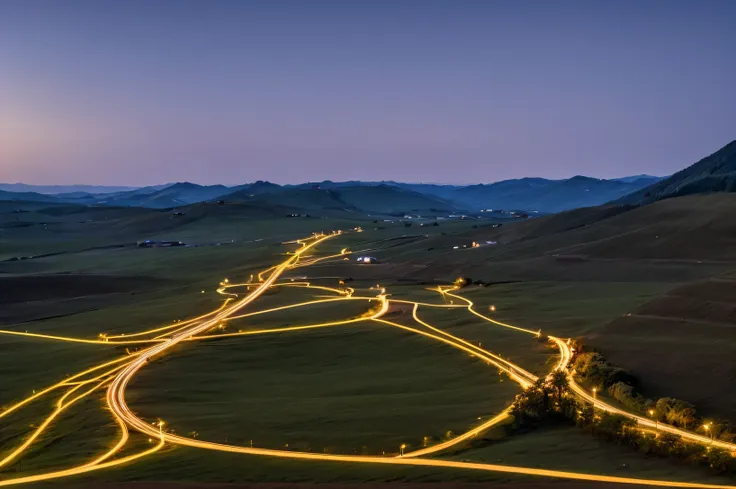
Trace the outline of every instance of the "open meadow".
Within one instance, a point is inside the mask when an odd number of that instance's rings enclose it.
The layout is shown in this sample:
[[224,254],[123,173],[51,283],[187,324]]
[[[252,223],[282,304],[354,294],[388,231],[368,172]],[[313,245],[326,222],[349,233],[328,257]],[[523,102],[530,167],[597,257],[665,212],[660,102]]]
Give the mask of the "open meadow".
[[[232,209],[201,204],[199,218],[181,222],[158,211],[89,211],[42,208],[23,218],[39,222],[25,227],[2,227],[3,260],[0,264],[1,329],[0,379],[6,408],[54,383],[106,361],[131,359],[187,327],[190,319],[226,309],[260,288],[278,263],[291,258],[298,244],[281,244],[318,232],[345,231],[307,252],[252,304],[155,357],[127,385],[126,399],[134,415],[153,425],[164,419],[167,433],[203,442],[316,454],[394,456],[448,442],[500,415],[523,389],[512,377],[519,369],[542,378],[555,369],[560,355],[545,335],[588,341],[641,378],[645,392],[707,401],[714,393],[690,374],[713,360],[694,358],[690,367],[677,373],[686,381],[671,383],[667,367],[672,348],[651,356],[641,328],[654,328],[669,315],[686,331],[694,307],[705,307],[715,322],[732,318],[727,296],[717,300],[707,288],[709,277],[731,271],[731,261],[701,263],[696,257],[675,255],[664,260],[628,256],[566,255],[565,240],[580,242],[581,228],[553,230],[557,216],[494,227],[490,221],[456,220],[432,226],[339,216],[305,219],[240,215]],[[397,466],[270,458],[167,444],[154,454],[104,471],[77,475],[60,485],[87,487],[130,481],[270,482],[473,481],[556,483],[520,475],[426,466]],[[517,432],[504,420],[432,457],[436,460],[488,463],[626,477],[723,482],[731,479],[592,438],[574,425]],[[104,382],[92,394],[67,408],[22,454],[2,466],[3,480],[85,463],[114,444],[119,429],[106,404]],[[0,419],[0,450],[7,455],[34,432],[63,394],[56,391]],[[133,433],[123,455],[150,448],[157,439]],[[141,248],[137,243],[146,239],[184,241],[188,246]],[[477,353],[475,346],[515,365],[508,373]],[[583,227],[587,239],[598,240],[595,229],[610,220],[596,215]],[[436,289],[449,286],[460,276],[473,281],[450,295]],[[729,405],[714,400],[703,408],[729,416]],[[357,264],[357,256],[376,256],[376,264]],[[723,343],[712,355],[729,355],[730,344]],[[453,249],[476,240],[484,246]],[[626,226],[625,214],[611,217]],[[652,315],[661,319],[636,325]],[[674,330],[663,326],[661,336]],[[46,336],[17,336],[13,332]]]

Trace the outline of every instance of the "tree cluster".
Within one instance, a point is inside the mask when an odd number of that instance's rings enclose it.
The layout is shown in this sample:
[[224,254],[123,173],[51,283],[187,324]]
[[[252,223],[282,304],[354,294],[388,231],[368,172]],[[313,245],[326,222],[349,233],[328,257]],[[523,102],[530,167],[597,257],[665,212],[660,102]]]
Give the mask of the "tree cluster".
[[[727,451],[684,441],[678,436],[640,428],[637,422],[624,416],[595,411],[592,404],[577,402],[569,388],[565,372],[555,372],[546,378],[541,379],[520,394],[516,396],[510,411],[514,421],[508,426],[511,431],[524,431],[546,425],[565,423],[573,423],[600,439],[632,448],[644,454],[669,458],[689,464],[705,466],[717,472],[736,473],[736,458]],[[687,413],[687,407],[679,406],[675,400],[663,398],[660,406],[669,413]],[[614,387],[621,381],[609,385]],[[624,393],[632,394],[627,388]],[[620,386],[614,389],[624,389]]]
[[578,412],[577,425],[591,433],[598,438],[610,442],[629,447],[643,454],[671,459],[688,464],[704,466],[720,473],[727,472],[732,473],[736,472],[736,459],[728,451],[713,447],[709,447],[698,444],[684,442],[680,436],[664,433],[659,433],[640,429],[635,421],[623,416],[606,413],[595,414],[591,404]]
[[637,390],[638,382],[637,378],[625,369],[611,365],[599,352],[581,352],[574,356],[573,366],[577,380],[596,388],[601,392],[607,392],[609,396],[630,410],[676,426],[688,429],[693,429],[703,423],[698,416],[695,408],[692,404],[685,401],[672,398],[662,398],[656,401],[645,397]]
[[549,423],[552,421],[556,422],[573,419],[576,407],[574,399],[569,391],[567,378],[564,372],[556,371],[547,378],[541,378],[531,386],[515,397],[510,413],[513,417],[512,429],[529,428]]
[[[639,384],[637,378],[626,370],[611,364],[598,352],[590,351],[584,351],[583,345],[577,342],[573,345],[575,353],[572,361],[576,379],[598,389],[599,392],[605,392],[612,398],[630,410],[658,421],[690,430],[701,430],[706,421],[698,415],[695,407],[687,401],[666,397],[655,400],[644,397],[637,389]],[[736,441],[736,435],[730,427],[728,422],[707,422],[709,431],[705,433],[725,441]]]

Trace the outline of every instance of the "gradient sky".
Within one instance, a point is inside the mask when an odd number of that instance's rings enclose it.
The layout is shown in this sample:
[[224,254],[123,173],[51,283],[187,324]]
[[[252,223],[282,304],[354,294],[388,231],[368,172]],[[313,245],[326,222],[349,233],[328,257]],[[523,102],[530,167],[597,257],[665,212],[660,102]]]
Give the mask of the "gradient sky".
[[736,1],[680,0],[553,1],[307,0],[222,1],[152,0],[1,0],[0,5],[0,181],[45,184],[74,183],[140,185],[176,181],[234,184],[263,179],[281,183],[348,179],[475,183],[527,176],[561,178],[581,174],[604,178],[643,173],[665,176],[736,140]]

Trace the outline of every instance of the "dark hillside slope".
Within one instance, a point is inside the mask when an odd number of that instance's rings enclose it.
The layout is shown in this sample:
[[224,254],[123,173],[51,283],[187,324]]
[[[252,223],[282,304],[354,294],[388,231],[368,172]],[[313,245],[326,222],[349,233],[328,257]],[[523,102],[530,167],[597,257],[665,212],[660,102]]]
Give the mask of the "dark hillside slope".
[[232,190],[222,185],[203,186],[183,181],[161,189],[146,188],[98,198],[95,202],[106,205],[147,207],[157,209],[170,208],[215,199],[228,193]]
[[588,341],[616,364],[625,366],[641,379],[643,392],[650,397],[674,397],[694,403],[702,415],[724,417],[732,421],[736,419],[736,393],[722,386],[733,385],[736,380],[736,365],[733,361],[736,356],[736,281],[724,277],[697,281],[680,286],[649,301],[598,330]]
[[39,202],[60,202],[59,199],[52,196],[33,192],[16,192],[0,190],[0,201],[16,201]]
[[[730,267],[736,269],[736,194],[719,194],[668,199],[645,207],[616,206],[580,209],[559,214],[494,227],[479,220],[478,228],[454,232],[449,224],[439,226],[446,234],[425,237],[417,230],[418,241],[377,254],[387,271],[396,266],[392,276],[402,276],[415,280],[448,282],[459,276],[467,276],[485,281],[552,281],[560,283],[576,281],[641,282],[678,283],[712,276]],[[480,248],[469,247],[473,241],[480,243]]]
[[222,185],[203,186],[185,182],[183,183],[178,183],[149,195],[141,201],[141,206],[156,208],[164,208],[195,203],[217,198],[225,194],[229,193],[229,189]]
[[511,224],[498,228],[483,227],[463,233],[457,237],[480,241],[491,240],[498,241],[498,245],[487,252],[492,255],[515,256],[553,255],[597,259],[736,261],[736,194],[714,194],[668,199],[645,207],[625,206],[609,206],[581,209]]
[[285,188],[260,194],[252,194],[250,190],[246,188],[223,197],[226,202],[245,203],[269,207],[282,206],[298,212],[307,212],[321,210],[331,210],[350,211],[355,209],[347,203],[342,201],[337,193],[331,190],[292,188]]
[[733,141],[721,149],[690,166],[659,182],[631,194],[614,202],[629,204],[646,204],[663,199],[687,195],[717,192],[736,192],[736,141]]
[[237,192],[241,192],[253,195],[266,193],[278,191],[282,189],[280,185],[272,183],[267,181],[262,181],[261,180],[254,182],[241,185],[230,188],[227,195]]
[[628,194],[649,184],[652,180],[638,179],[630,182],[615,180],[605,180],[581,176],[577,176],[564,180],[549,180],[538,178],[527,178],[516,180],[509,180],[487,185],[476,185],[457,189],[452,196],[453,201],[475,208],[530,210],[537,210],[543,212],[559,212],[576,208],[596,206]]
[[400,214],[408,212],[443,213],[460,210],[451,203],[437,198],[387,185],[361,186],[328,189],[284,188],[260,194],[252,195],[248,188],[226,196],[224,200],[236,202],[251,202],[263,205],[280,205],[307,212],[312,212],[320,210],[334,210],[382,214]]
[[336,190],[342,200],[358,208],[368,212],[384,214],[397,214],[413,212],[424,213],[430,212],[437,213],[457,212],[461,210],[458,206],[446,200],[409,190],[387,185],[379,185],[374,187],[361,186],[341,188]]

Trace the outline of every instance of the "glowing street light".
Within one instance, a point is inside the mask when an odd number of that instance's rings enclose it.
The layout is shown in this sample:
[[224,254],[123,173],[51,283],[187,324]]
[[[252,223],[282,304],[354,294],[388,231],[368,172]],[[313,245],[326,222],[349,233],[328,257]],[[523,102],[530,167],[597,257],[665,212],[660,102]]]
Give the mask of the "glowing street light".
[[712,445],[714,438],[713,432],[711,429],[711,423],[708,423],[703,425],[703,429],[710,435]]
[[489,308],[489,311],[494,312],[496,311],[496,307],[495,305],[491,305]]
[[658,430],[658,420],[655,416],[655,411],[651,409],[647,411],[650,417],[651,416],[655,421],[655,429]]
[[597,387],[593,387],[592,390],[594,399],[595,398],[597,398],[597,391],[598,391]]
[[407,445],[405,444],[401,444],[400,447],[400,456],[403,456],[404,454],[404,449],[405,449]]

